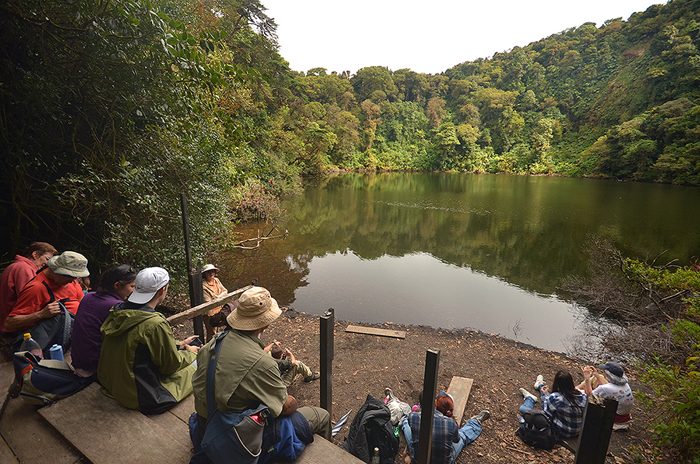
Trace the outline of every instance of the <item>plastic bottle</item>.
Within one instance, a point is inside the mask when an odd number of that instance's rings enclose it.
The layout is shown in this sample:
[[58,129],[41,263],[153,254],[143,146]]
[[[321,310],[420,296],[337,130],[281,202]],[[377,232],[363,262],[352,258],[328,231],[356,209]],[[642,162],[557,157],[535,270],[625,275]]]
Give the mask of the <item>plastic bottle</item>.
[[378,447],[375,447],[373,451],[372,456],[370,463],[373,464],[380,464],[380,460],[379,449]]
[[57,344],[55,344],[50,348],[49,353],[49,355],[50,359],[63,361],[64,360],[64,356],[62,346]]
[[39,344],[32,338],[31,339],[31,334],[28,332],[23,334],[23,341],[20,347],[20,351],[27,351],[31,353],[40,360],[44,356],[41,348]]

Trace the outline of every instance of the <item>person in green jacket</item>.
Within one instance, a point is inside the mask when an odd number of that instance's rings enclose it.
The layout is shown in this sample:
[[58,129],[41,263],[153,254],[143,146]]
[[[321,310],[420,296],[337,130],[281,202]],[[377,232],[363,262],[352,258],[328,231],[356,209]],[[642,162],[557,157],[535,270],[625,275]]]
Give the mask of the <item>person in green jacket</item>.
[[126,408],[139,410],[145,414],[157,414],[168,410],[192,392],[192,378],[196,368],[196,355],[200,347],[189,345],[197,337],[191,337],[181,342],[176,342],[171,327],[163,315],[154,310],[167,296],[169,276],[166,270],[158,267],[142,269],[136,276],[134,291],[125,302],[114,306],[101,328],[103,339],[98,367],[98,381],[110,395]]

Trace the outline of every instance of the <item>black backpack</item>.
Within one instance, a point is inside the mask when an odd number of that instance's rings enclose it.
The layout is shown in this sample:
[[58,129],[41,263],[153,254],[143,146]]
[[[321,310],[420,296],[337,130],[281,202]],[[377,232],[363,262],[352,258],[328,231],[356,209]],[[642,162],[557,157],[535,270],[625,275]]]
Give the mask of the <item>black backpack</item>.
[[398,437],[394,436],[394,427],[391,423],[391,413],[384,403],[368,394],[366,401],[355,416],[351,425],[343,448],[364,462],[369,463],[375,447],[379,449],[380,460],[381,464],[393,464],[399,447]]
[[532,411],[522,415],[524,420],[520,425],[516,433],[525,443],[537,449],[552,450],[557,441],[557,438],[554,430],[549,420],[542,411]]

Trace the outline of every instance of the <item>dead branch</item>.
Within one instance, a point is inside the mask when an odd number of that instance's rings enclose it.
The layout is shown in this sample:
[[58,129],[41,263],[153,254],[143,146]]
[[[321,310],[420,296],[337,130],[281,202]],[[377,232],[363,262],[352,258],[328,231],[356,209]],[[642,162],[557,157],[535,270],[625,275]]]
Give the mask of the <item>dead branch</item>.
[[[248,238],[240,241],[233,245],[232,244],[232,248],[247,250],[250,250],[259,248],[262,242],[266,240],[278,238],[286,238],[288,235],[288,230],[285,229],[284,234],[272,235],[271,234],[275,229],[274,225],[267,234],[263,235],[260,234],[260,230],[258,229],[256,237]],[[255,245],[247,245],[245,244],[255,242]]]

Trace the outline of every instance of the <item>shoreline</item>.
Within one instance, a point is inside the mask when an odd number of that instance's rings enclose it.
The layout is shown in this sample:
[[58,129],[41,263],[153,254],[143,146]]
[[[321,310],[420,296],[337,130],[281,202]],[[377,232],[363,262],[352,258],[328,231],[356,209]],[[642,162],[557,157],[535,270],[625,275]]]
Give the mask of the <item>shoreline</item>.
[[[565,354],[541,349],[524,343],[470,329],[439,329],[423,326],[387,323],[361,325],[406,331],[406,340],[344,332],[345,327],[353,321],[336,321],[334,329],[333,394],[333,421],[352,409],[348,423],[334,440],[336,444],[342,444],[355,412],[362,405],[368,393],[381,399],[384,387],[391,387],[398,398],[410,404],[416,404],[422,385],[426,349],[437,349],[441,352],[438,379],[439,388],[446,388],[454,375],[473,378],[474,382],[465,412],[465,419],[484,409],[490,410],[492,417],[485,422],[483,432],[477,441],[465,448],[457,462],[490,462],[494,463],[517,462],[525,458],[530,462],[574,462],[574,456],[566,449],[558,446],[551,452],[533,450],[514,435],[517,428],[517,408],[523,400],[517,389],[522,386],[530,390],[536,376],[542,373],[550,383],[557,369],[569,369],[577,383],[582,379],[580,368],[589,362]],[[277,339],[315,372],[319,369],[319,316],[295,311],[281,315],[261,336],[265,344]],[[652,414],[644,410],[638,400],[633,412],[634,422],[629,432],[612,434],[609,452],[616,457],[616,462],[657,462],[649,443],[651,438],[649,430]],[[300,405],[319,405],[319,382],[306,383],[298,381],[288,389],[299,401]],[[637,381],[635,369],[629,368],[629,376],[635,394],[646,389]],[[181,337],[191,332],[191,324],[186,323],[175,327],[176,336]],[[394,462],[402,464],[404,450],[402,446]]]

